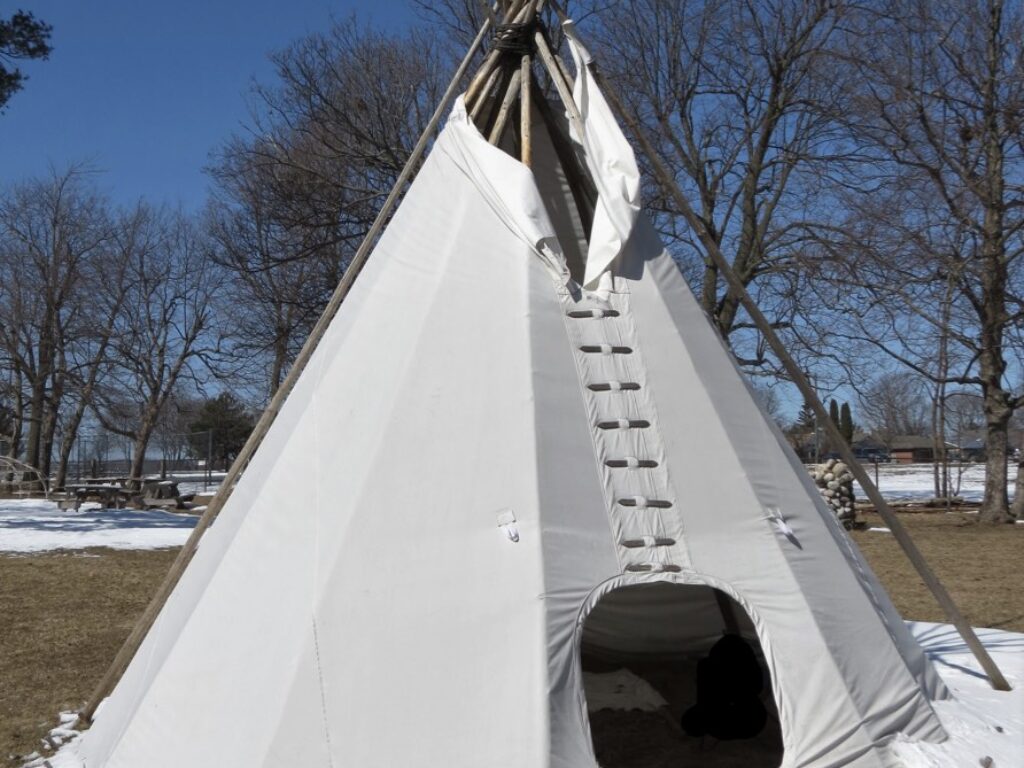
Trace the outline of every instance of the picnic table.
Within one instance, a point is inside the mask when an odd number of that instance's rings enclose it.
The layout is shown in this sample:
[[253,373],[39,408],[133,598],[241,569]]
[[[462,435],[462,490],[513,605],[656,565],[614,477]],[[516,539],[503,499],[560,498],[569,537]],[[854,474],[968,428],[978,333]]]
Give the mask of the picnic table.
[[65,487],[67,491],[73,498],[76,510],[84,501],[97,501],[105,507],[119,509],[124,507],[131,499],[134,493],[127,490],[124,485],[109,483],[88,482]]
[[181,495],[175,481],[155,478],[140,479],[122,478],[106,478],[102,479],[90,479],[64,488],[67,497],[61,504],[78,509],[85,501],[96,501],[105,507],[119,509],[129,505],[143,509],[154,508],[177,510],[189,509],[194,495]]

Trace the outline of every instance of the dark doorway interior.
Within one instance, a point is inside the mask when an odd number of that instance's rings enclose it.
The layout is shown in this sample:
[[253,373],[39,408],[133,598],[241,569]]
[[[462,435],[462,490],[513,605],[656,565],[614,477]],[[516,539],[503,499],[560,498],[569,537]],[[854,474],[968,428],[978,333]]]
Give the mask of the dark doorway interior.
[[[753,625],[742,607],[723,593],[706,586],[658,582],[621,587],[607,594],[587,617],[583,632],[582,664],[594,751],[601,768],[676,768],[691,766],[726,768],[778,768],[783,758],[782,738],[770,678]],[[742,731],[742,738],[719,738],[709,733],[690,735],[682,724],[688,711],[687,729],[719,732]]]

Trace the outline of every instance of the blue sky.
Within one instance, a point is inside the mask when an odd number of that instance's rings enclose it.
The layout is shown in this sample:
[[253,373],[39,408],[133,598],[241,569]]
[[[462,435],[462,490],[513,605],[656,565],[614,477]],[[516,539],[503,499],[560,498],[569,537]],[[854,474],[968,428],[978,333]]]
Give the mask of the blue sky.
[[0,15],[7,17],[19,7],[52,24],[54,52],[48,61],[24,63],[22,69],[30,78],[24,90],[13,97],[0,118],[0,184],[46,173],[51,165],[59,169],[73,162],[86,162],[102,172],[98,183],[116,202],[128,204],[141,197],[193,209],[205,199],[207,181],[202,171],[210,152],[247,120],[247,93],[253,78],[270,83],[273,73],[266,54],[304,35],[327,28],[333,18],[346,18],[353,13],[382,27],[399,29],[417,20],[409,0],[376,0],[372,3],[343,0],[177,0],[173,2],[146,0],[0,0]]

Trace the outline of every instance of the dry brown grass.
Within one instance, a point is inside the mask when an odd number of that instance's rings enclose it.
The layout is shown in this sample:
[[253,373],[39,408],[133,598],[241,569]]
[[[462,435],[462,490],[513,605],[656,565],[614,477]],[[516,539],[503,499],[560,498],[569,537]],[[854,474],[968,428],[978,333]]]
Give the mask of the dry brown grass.
[[[20,765],[19,756],[39,749],[41,737],[54,725],[57,712],[79,708],[103,673],[172,562],[176,551],[134,552],[95,550],[85,553],[26,556],[0,556],[0,764]],[[1024,526],[981,526],[971,516],[957,513],[900,514],[923,552],[973,624],[1024,632],[1024,577],[1021,567],[1024,544]],[[946,620],[889,533],[857,531],[852,534],[905,618],[940,621]],[[874,513],[861,513],[870,527],[883,525]]]
[[0,765],[20,765],[20,756],[38,750],[41,738],[55,725],[56,713],[80,707],[102,675],[173,560],[176,550],[146,552],[95,550],[83,553],[62,553],[27,556],[0,556]]
[[[972,625],[1024,632],[1024,525],[1005,525],[995,526],[978,524],[976,514],[933,512],[929,513],[902,513],[900,517],[928,562]],[[853,532],[853,537],[904,617],[908,619],[943,622],[948,621],[891,534],[863,530]],[[859,514],[869,527],[885,527],[879,516],[873,512]]]

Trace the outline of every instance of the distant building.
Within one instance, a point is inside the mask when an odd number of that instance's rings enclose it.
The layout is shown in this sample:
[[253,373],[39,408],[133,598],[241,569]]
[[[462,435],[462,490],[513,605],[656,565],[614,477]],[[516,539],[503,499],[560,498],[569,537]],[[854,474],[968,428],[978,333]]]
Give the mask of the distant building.
[[867,463],[879,462],[880,463],[888,463],[891,459],[890,451],[884,443],[870,435],[860,433],[856,435],[852,445],[854,455],[859,461]]
[[967,440],[962,443],[960,447],[960,455],[962,460],[968,462],[980,462],[985,460],[986,456],[986,446],[984,438],[980,437],[976,437]]
[[890,445],[890,455],[893,462],[903,464],[932,462],[935,460],[934,441],[931,436],[905,435],[900,435],[892,438]]
[[[984,462],[987,456],[986,443],[986,434],[984,430],[973,430],[960,435],[960,455],[962,460],[968,462]],[[1009,455],[1011,459],[1019,457],[1024,438],[1024,430],[1012,428],[1008,432],[1008,445]]]

